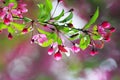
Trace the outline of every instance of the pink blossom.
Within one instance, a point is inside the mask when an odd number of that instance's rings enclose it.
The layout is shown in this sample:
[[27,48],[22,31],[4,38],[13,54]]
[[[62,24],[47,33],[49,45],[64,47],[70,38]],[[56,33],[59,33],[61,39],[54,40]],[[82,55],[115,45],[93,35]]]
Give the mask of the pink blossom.
[[59,51],[54,54],[54,58],[58,61],[59,60],[61,60],[62,56],[62,55]]
[[52,47],[48,49],[48,54],[51,55],[52,55],[54,51],[53,47]]
[[98,53],[97,50],[93,49],[92,50],[90,53],[91,56],[93,56],[97,54]]
[[12,20],[13,22],[13,17],[11,16],[18,14],[16,12],[18,11],[15,9],[13,9],[14,3],[9,3],[9,5],[8,6],[3,8],[0,14],[1,19],[3,19],[5,24],[8,25],[9,25]]
[[112,25],[107,21],[105,21],[100,25],[104,28],[108,28]]
[[32,38],[33,41],[34,39],[34,42],[39,44],[40,45],[41,45],[46,41],[48,40],[45,34],[37,34],[36,36],[35,34]]
[[105,35],[106,34],[105,30],[102,26],[98,26],[98,33],[102,35]]
[[24,4],[20,3],[19,5],[18,3],[18,9],[17,7],[18,14],[17,14],[21,19],[23,17],[22,14],[28,12],[28,9],[25,7],[28,5]]
[[80,51],[80,48],[74,45],[75,46],[72,46],[71,50],[72,48],[72,52],[73,51],[76,53]]

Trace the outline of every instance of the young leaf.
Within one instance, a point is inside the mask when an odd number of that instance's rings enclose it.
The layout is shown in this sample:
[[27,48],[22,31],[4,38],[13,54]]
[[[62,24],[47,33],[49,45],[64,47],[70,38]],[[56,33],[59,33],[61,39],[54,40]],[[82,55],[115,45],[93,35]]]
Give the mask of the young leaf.
[[14,3],[14,8],[18,7],[16,6],[18,5],[16,0],[5,0],[6,4],[5,2],[6,7],[9,3]]
[[8,26],[1,22],[0,23],[0,30],[5,29],[8,27]]
[[57,34],[53,33],[51,33],[48,37],[49,39],[53,39],[53,41],[59,43],[57,44],[62,44],[62,40],[59,38]]
[[90,39],[89,35],[85,35],[87,36],[83,36],[80,40],[80,42],[79,47],[83,50],[84,50],[88,47],[90,43]]
[[52,9],[52,1],[50,0],[46,0],[46,6],[45,4],[46,7],[49,12],[50,13]]
[[45,42],[40,46],[45,47],[46,47],[50,46],[53,42],[52,38],[51,40],[50,38],[49,40]]
[[12,34],[15,33],[14,27],[13,29],[12,26],[9,26],[8,28],[8,32]]
[[87,29],[93,24],[94,24],[97,19],[99,15],[99,8],[97,6],[97,9],[92,17],[89,21],[84,27],[83,29]]
[[64,10],[62,10],[62,11],[58,16],[54,17],[55,20],[59,20],[63,15],[64,17]]
[[27,17],[25,17],[22,19],[26,22],[31,22],[33,20]]
[[16,29],[20,31],[24,29],[23,28],[25,27],[25,24],[20,24],[12,22],[11,21],[11,25],[13,25]]
[[59,22],[66,22],[72,19],[73,17],[73,13],[71,11],[70,14],[63,20]]
[[48,36],[52,34],[50,33],[45,31],[38,28],[38,31],[42,34],[46,34]]

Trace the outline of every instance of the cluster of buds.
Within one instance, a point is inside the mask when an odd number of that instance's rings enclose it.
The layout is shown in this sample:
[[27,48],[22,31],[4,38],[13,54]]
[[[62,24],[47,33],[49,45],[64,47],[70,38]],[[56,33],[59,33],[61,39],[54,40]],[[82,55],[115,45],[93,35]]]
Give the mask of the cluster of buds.
[[33,36],[31,42],[32,43],[36,43],[40,45],[41,45],[48,40],[45,34],[37,34]]
[[106,21],[105,21],[100,25],[98,27],[98,33],[102,36],[105,41],[110,41],[110,40],[111,32],[112,34],[115,30],[115,28],[113,27],[111,27],[110,23]]
[[23,3],[18,4],[18,5],[15,9],[14,6],[16,4],[12,3],[9,3],[9,5],[4,7],[0,9],[0,18],[3,20],[4,24],[9,25],[11,21],[12,22],[14,19],[12,18],[17,17],[21,18],[24,16],[22,16],[24,12],[25,14],[28,10],[26,8],[26,4],[21,4]]
[[48,50],[48,54],[51,55],[54,53],[54,58],[57,60],[61,60],[62,58],[63,53],[64,54],[69,57],[71,52],[78,53],[80,50],[80,48],[75,45],[74,45],[70,48],[67,47],[63,45],[53,44]]
[[104,21],[103,23],[102,21],[102,24],[97,26],[97,31],[99,35],[100,33],[101,39],[100,40],[91,42],[92,46],[92,51],[91,49],[90,55],[94,56],[95,55],[98,53],[98,50],[96,49],[100,48],[101,49],[103,47],[104,43],[105,40],[106,42],[110,41],[110,37],[113,32],[115,32],[115,28],[113,27],[111,27],[111,25],[108,21]]

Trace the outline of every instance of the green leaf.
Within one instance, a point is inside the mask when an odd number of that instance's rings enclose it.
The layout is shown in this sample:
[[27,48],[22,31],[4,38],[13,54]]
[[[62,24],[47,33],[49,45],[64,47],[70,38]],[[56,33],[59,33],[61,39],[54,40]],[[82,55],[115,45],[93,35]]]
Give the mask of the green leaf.
[[70,14],[63,20],[59,22],[65,22],[70,21],[73,17],[73,13],[71,11]]
[[39,10],[40,14],[39,12],[38,20],[41,22],[45,22],[49,20],[50,20],[50,15],[51,17],[50,13],[45,5],[41,4],[38,4]]
[[38,31],[42,34],[46,34],[48,36],[52,34],[50,33],[38,28]]
[[50,0],[46,0],[46,6],[45,4],[46,7],[49,12],[50,13],[52,9],[52,1]]
[[99,35],[93,35],[92,38],[94,40],[100,40],[101,36],[102,35],[97,34]]
[[22,19],[26,22],[31,22],[33,20],[27,17],[25,17]]
[[62,10],[62,11],[59,15],[54,18],[55,20],[59,20],[63,15],[64,17],[64,10]]
[[13,26],[9,26],[8,28],[8,32],[12,34],[15,33],[15,29],[13,28],[11,27]]
[[83,50],[84,50],[88,47],[90,43],[90,39],[89,35],[85,35],[87,36],[83,36],[80,40],[80,42],[79,47]]
[[25,24],[20,24],[12,22],[11,21],[11,25],[13,25],[16,29],[20,31],[24,29],[23,28],[25,27]]
[[1,22],[0,23],[0,30],[8,28],[8,26]]
[[59,38],[57,34],[53,33],[51,33],[48,37],[49,39],[53,39],[53,41],[59,43],[57,44],[62,44],[62,40]]
[[40,46],[45,47],[46,47],[50,46],[53,42],[52,38],[51,40],[50,38],[49,40],[45,42]]
[[94,24],[97,19],[99,15],[99,8],[97,6],[97,9],[92,17],[89,21],[84,27],[83,29],[87,29],[93,24]]
[[14,3],[14,7],[12,8],[16,8],[17,6],[18,5],[16,0],[5,0],[6,3],[5,4],[7,7],[9,3]]

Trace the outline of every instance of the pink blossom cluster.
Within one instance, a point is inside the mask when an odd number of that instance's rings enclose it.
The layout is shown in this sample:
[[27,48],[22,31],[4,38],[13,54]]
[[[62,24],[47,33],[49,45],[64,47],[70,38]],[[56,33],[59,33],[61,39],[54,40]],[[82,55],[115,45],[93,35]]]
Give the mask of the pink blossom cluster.
[[28,5],[22,3],[18,4],[19,5],[15,8],[14,9],[15,4],[13,3],[9,3],[8,6],[6,6],[0,9],[0,18],[3,20],[4,24],[9,25],[11,21],[12,22],[14,19],[13,20],[14,17],[23,18],[23,13],[29,12],[27,11],[29,10],[25,7]]
[[32,43],[36,43],[40,45],[41,45],[48,40],[45,34],[37,34],[33,36],[31,42]]
[[80,48],[75,45],[74,45],[70,48],[67,47],[63,45],[60,45],[55,43],[53,44],[52,45],[48,50],[48,54],[51,55],[54,53],[54,56],[55,60],[61,60],[62,58],[63,53],[64,54],[69,57],[70,56],[70,52],[77,53],[80,51]]
[[98,26],[98,33],[101,34],[101,35],[105,41],[110,41],[110,40],[111,32],[112,34],[115,30],[115,28],[113,27],[111,27],[111,25],[108,21],[104,21],[101,25]]

